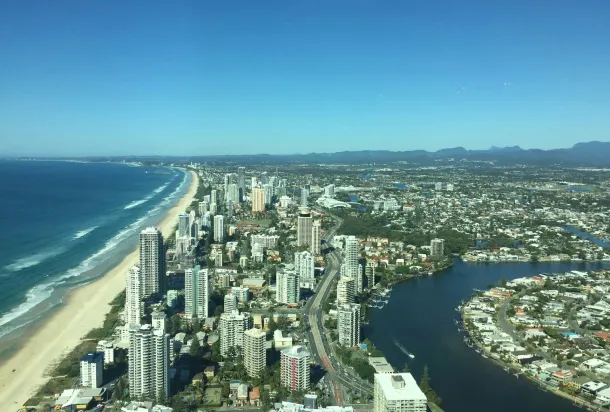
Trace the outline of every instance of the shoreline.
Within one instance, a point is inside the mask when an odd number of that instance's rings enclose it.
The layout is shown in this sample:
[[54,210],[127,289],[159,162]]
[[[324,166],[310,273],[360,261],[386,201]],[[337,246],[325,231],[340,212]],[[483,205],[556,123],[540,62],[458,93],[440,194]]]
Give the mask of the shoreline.
[[[48,380],[47,371],[55,365],[70,351],[80,343],[82,338],[92,329],[101,326],[110,308],[110,304],[115,297],[125,289],[124,276],[128,269],[140,260],[137,247],[118,264],[96,280],[69,291],[66,295],[60,308],[38,329],[24,343],[7,361],[0,366],[0,410],[18,409],[43,384]],[[178,201],[155,225],[166,237],[172,233],[179,215],[192,203],[199,184],[199,178],[196,173],[188,169],[184,171],[191,174],[192,179],[188,190]]]

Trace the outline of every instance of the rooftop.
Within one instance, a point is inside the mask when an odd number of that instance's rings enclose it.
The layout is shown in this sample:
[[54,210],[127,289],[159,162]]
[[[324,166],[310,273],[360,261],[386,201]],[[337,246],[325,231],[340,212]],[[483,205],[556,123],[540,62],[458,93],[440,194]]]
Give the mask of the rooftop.
[[378,374],[375,374],[375,381],[380,387],[382,392],[387,400],[421,400],[428,401],[425,395],[418,386],[415,380],[410,373]]

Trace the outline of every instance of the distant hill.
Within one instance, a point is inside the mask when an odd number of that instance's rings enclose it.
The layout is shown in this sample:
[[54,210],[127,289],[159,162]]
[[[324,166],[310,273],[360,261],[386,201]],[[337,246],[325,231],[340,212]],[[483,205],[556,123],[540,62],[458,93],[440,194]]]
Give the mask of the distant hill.
[[400,162],[406,162],[418,164],[431,164],[444,159],[480,161],[487,161],[505,165],[516,164],[582,166],[610,167],[610,142],[593,141],[576,144],[570,148],[545,150],[539,149],[523,149],[518,146],[500,147],[493,146],[487,150],[468,150],[462,147],[442,149],[435,152],[429,152],[424,150],[402,151],[373,150],[357,151],[347,151],[331,153],[316,153],[285,155],[258,154],[254,155],[178,156],[171,157],[161,156],[86,157],[86,159],[94,161],[115,161],[119,160],[149,162],[182,162],[189,161],[201,163],[210,162],[231,162],[242,164],[285,164],[289,163],[312,164],[324,163],[329,164],[384,164]]

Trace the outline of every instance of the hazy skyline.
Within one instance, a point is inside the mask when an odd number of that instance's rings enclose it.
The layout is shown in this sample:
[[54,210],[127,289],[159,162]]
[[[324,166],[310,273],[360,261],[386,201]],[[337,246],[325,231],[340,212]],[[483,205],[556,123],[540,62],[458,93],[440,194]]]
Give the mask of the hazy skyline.
[[436,149],[459,146],[474,149],[513,145],[529,148],[559,148],[590,140],[610,141],[610,3],[603,1],[514,1],[505,3],[484,1],[263,1],[58,1],[51,8],[43,1],[6,2],[0,9],[0,155],[64,156],[109,155],[185,155],[270,153],[277,154],[376,149],[395,150]]

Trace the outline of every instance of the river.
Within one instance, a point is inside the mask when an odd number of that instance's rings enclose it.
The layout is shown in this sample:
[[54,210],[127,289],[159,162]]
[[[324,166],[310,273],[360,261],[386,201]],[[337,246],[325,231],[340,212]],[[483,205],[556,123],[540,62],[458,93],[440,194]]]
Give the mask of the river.
[[[369,324],[364,329],[364,334],[381,350],[395,369],[402,369],[406,362],[418,382],[424,366],[428,365],[432,386],[443,401],[442,406],[445,411],[473,412],[480,411],[508,412],[545,411],[563,412],[580,410],[567,400],[538,389],[536,385],[522,377],[518,379],[487,359],[483,358],[462,342],[463,334],[458,332],[454,320],[459,316],[455,309],[462,300],[467,300],[472,294],[473,288],[483,288],[504,278],[511,279],[543,273],[609,268],[609,263],[509,263],[493,264],[467,263],[457,260],[454,266],[440,273],[408,281],[394,286],[389,303],[382,309],[369,309]],[[396,346],[394,340],[416,356],[412,360]]]

